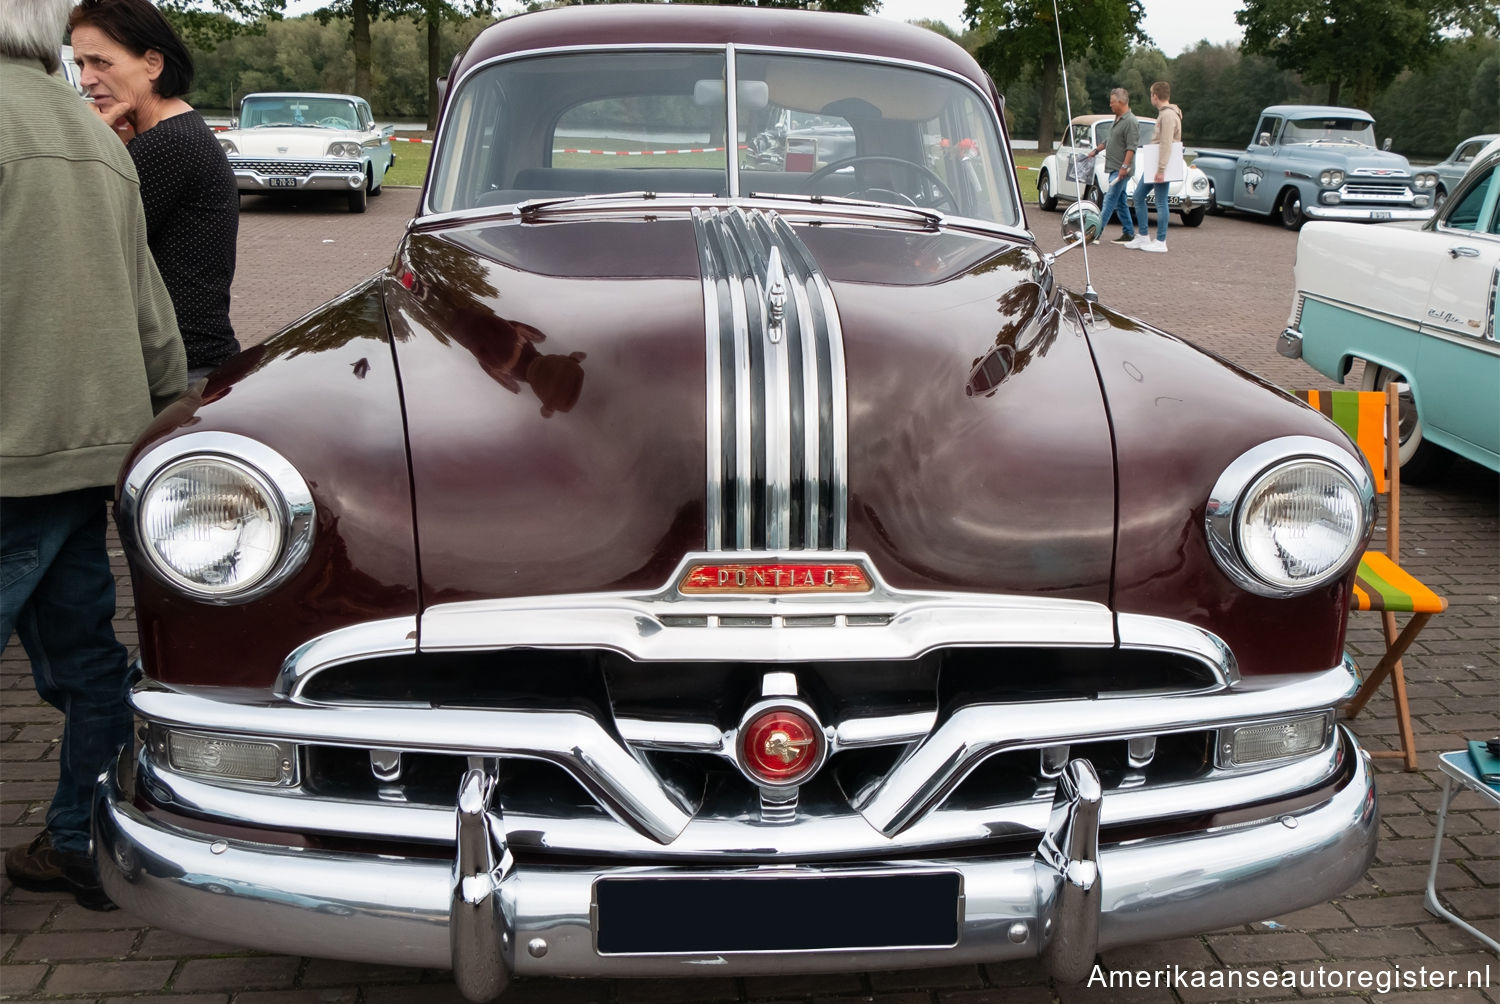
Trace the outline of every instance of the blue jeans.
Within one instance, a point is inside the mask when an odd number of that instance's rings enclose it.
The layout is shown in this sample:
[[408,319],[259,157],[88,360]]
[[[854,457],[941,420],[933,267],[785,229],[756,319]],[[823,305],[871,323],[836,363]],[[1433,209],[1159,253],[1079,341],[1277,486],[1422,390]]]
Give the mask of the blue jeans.
[[1117,170],[1105,195],[1101,209],[1101,226],[1107,227],[1113,215],[1118,215],[1126,237],[1133,237],[1135,230],[1126,202],[1125,194],[1128,184],[1128,177],[1121,176]]
[[1156,182],[1142,178],[1135,189],[1133,197],[1138,230],[1142,235],[1149,235],[1149,220],[1145,194],[1147,187],[1151,186],[1154,190],[1154,198],[1157,211],[1157,227],[1156,240],[1164,242],[1167,234],[1169,213],[1168,200],[1169,182]]
[[64,727],[59,756],[59,782],[46,818],[53,846],[64,853],[83,854],[89,849],[91,804],[96,778],[131,736],[132,714],[125,701],[128,678],[127,651],[114,636],[115,588],[106,550],[106,511],[111,489],[99,487],[46,496],[0,498],[0,652],[15,630],[30,659],[36,690],[43,699],[63,713]]

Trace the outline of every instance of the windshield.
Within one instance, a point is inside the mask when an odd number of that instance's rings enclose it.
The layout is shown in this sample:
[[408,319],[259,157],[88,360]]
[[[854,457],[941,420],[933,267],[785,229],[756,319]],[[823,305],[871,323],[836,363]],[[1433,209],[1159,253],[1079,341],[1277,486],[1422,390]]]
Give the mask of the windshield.
[[243,129],[279,126],[302,126],[352,130],[357,128],[358,117],[353,102],[345,99],[298,96],[249,97],[243,101],[239,126]]
[[1355,144],[1372,147],[1376,145],[1373,123],[1367,120],[1348,118],[1303,118],[1288,121],[1285,126],[1282,139],[1282,143],[1319,143]]
[[815,197],[855,199],[1015,225],[1018,221],[1003,148],[989,107],[976,92],[949,78],[912,68],[822,56],[790,56],[740,51],[735,66],[737,132],[730,144],[725,53],[674,50],[544,55],[497,63],[476,72],[461,85],[445,119],[427,200],[430,213],[513,204],[531,199],[642,192],[724,198],[730,194],[733,166],[740,195],[750,198]]

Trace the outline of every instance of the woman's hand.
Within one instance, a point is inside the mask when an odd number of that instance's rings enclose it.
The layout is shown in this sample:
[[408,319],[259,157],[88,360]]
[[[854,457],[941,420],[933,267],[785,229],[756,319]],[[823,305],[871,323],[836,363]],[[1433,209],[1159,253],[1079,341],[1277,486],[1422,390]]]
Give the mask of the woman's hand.
[[92,104],[93,109],[124,143],[135,137],[135,131],[127,116],[134,110],[134,106],[127,102],[118,101],[111,97],[95,98]]

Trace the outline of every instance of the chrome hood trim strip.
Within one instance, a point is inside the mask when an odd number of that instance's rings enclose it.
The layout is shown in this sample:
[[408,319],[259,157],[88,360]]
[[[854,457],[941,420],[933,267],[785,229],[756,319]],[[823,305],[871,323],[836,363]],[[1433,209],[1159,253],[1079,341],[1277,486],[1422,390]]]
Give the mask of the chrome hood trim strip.
[[[808,249],[777,213],[736,207],[691,210],[699,251],[705,307],[707,374],[707,550],[839,550],[847,546],[847,400],[841,330],[832,291]],[[777,290],[783,278],[790,290]]]

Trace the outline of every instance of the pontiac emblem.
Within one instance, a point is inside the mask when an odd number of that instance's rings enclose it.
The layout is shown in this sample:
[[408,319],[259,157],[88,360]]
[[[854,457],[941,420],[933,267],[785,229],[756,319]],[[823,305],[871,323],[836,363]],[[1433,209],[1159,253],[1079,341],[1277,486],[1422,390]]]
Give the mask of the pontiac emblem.
[[679,591],[684,594],[761,594],[866,593],[872,591],[872,585],[862,567],[852,563],[777,562],[716,562],[693,564],[679,582]]
[[803,756],[805,748],[813,743],[812,738],[794,739],[784,731],[778,730],[771,733],[766,739],[764,745],[764,751],[767,756],[780,760],[784,765],[791,765]]

